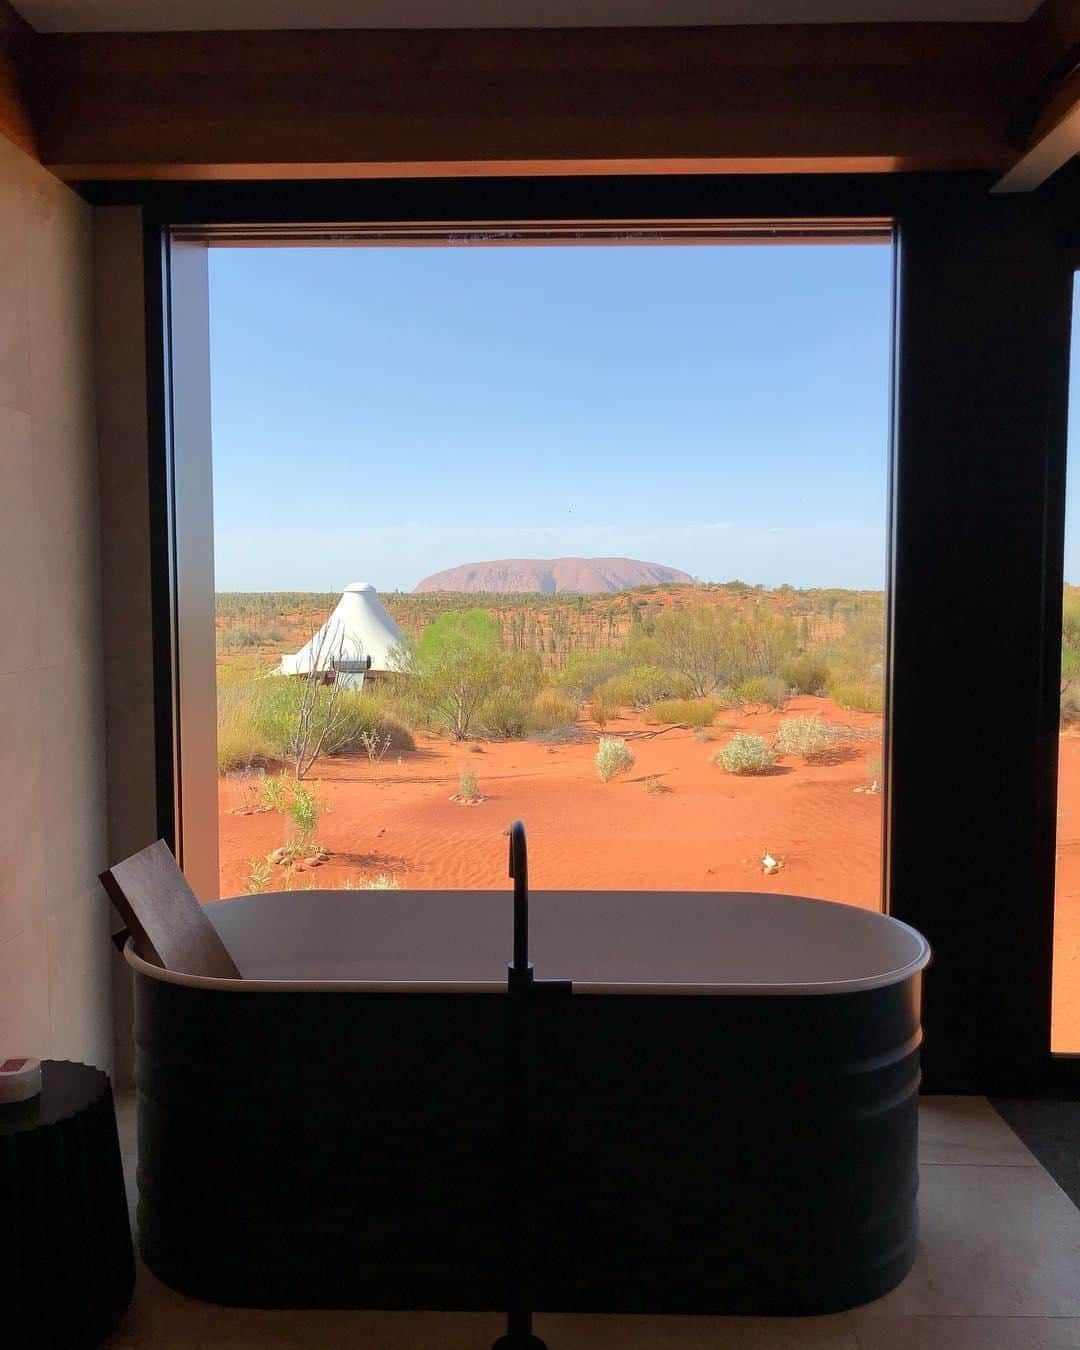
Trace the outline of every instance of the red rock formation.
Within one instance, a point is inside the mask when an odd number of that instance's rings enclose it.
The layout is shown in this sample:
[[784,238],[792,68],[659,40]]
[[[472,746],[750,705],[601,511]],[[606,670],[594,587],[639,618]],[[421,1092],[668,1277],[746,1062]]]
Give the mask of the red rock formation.
[[514,559],[472,563],[441,571],[420,581],[415,588],[416,593],[426,591],[590,594],[617,592],[641,585],[653,585],[665,582],[688,582],[693,580],[687,573],[665,565],[623,558],[561,558],[557,559]]

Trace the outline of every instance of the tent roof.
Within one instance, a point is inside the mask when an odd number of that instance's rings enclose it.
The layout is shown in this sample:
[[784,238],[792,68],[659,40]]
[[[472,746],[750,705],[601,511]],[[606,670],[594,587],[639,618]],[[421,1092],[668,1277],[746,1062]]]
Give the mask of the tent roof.
[[334,611],[307,644],[296,653],[282,657],[280,672],[287,674],[307,674],[315,670],[331,670],[335,660],[358,662],[370,656],[372,671],[391,670],[389,651],[402,637],[401,630],[380,601],[373,585],[366,582],[354,582],[346,586]]

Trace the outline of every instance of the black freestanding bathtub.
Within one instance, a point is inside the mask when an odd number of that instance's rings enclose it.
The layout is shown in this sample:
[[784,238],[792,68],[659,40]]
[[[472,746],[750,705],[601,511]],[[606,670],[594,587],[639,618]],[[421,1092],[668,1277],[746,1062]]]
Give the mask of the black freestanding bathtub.
[[[828,903],[767,894],[533,893],[532,954],[538,978],[571,979],[572,993],[543,1000],[534,1023],[535,1297],[543,1310],[808,1314],[839,1310],[877,1298],[901,1281],[915,1256],[921,974],[930,950],[916,932],[886,916]],[[338,892],[272,894],[221,902],[207,911],[250,980],[216,980],[166,972],[126,952],[135,971],[139,1149],[139,1242],[147,1265],[169,1285],[202,1299],[247,1306],[500,1308],[504,1294],[501,1158],[506,964],[511,946],[511,905],[502,892]]]

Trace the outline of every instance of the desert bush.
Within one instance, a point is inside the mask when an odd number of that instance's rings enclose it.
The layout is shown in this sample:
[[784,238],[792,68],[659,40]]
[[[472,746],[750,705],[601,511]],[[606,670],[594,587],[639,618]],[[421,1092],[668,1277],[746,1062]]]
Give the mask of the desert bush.
[[745,677],[766,676],[774,673],[794,655],[797,641],[797,629],[793,619],[763,604],[758,606],[750,617],[741,619],[737,625],[740,665]]
[[269,885],[272,878],[272,866],[267,860],[253,857],[249,859],[248,879],[245,885],[245,893],[250,895],[264,892]]
[[1062,634],[1064,645],[1074,649],[1080,648],[1080,590],[1070,587],[1065,590],[1063,598]]
[[272,645],[282,641],[284,635],[281,629],[274,627],[259,629],[250,627],[224,629],[219,636],[219,644],[223,650],[232,650]]
[[577,701],[558,689],[549,687],[540,690],[533,700],[528,717],[528,726],[530,731],[546,731],[577,722],[579,706]]
[[594,760],[599,778],[606,783],[616,776],[629,771],[635,761],[623,738],[601,736]]
[[464,803],[473,803],[483,801],[483,796],[479,787],[477,776],[469,770],[463,770],[459,773],[457,800]]
[[220,775],[250,768],[255,764],[263,764],[277,757],[275,748],[255,727],[248,711],[243,708],[232,708],[222,715],[219,711],[217,733],[217,766]]
[[379,766],[390,748],[391,737],[388,732],[381,730],[362,731],[360,735],[360,743],[368,758],[372,776],[372,782],[377,781]]
[[794,716],[781,720],[777,729],[776,748],[780,754],[800,756],[808,763],[821,757],[834,747],[836,739],[835,733],[816,716]]
[[1060,717],[1063,724],[1069,725],[1080,722],[1080,684],[1066,680],[1061,691],[1060,702]]
[[408,730],[426,728],[430,723],[429,710],[418,693],[411,679],[407,676],[392,673],[388,676],[372,684],[370,688],[364,687],[364,697],[378,710],[381,717],[392,720]]
[[346,878],[342,889],[351,890],[395,890],[400,889],[400,884],[396,876],[383,872],[372,878]]
[[217,712],[217,761],[219,774],[250,768],[254,764],[263,764],[277,757],[276,747],[255,723],[251,712],[261,682],[257,677],[257,667],[250,662],[241,660],[223,664],[218,673]]
[[837,647],[835,666],[856,672],[861,678],[865,678],[873,667],[884,665],[885,620],[883,598],[878,594],[870,604],[864,604],[845,616],[845,632]]
[[485,701],[479,710],[477,720],[481,728],[489,735],[509,739],[522,737],[525,733],[530,715],[530,702],[526,695],[508,688],[500,688]]
[[871,713],[881,713],[883,709],[883,685],[869,681],[853,681],[839,680],[830,684],[829,693],[838,706],[846,709]]
[[322,753],[337,754],[362,749],[365,734],[389,740],[389,750],[412,750],[416,746],[412,734],[401,721],[386,712],[379,701],[361,692],[338,688],[332,708],[330,702],[332,692],[329,686],[310,687],[310,681],[282,676],[258,681],[251,689],[250,714],[252,726],[265,743],[273,748],[273,756],[284,761],[293,761],[297,753],[298,730],[306,698],[316,727],[320,718],[329,725],[333,735],[323,744]]
[[[526,651],[503,651],[500,626],[485,610],[455,611],[441,613],[425,629],[417,643],[402,642],[393,656],[398,670],[410,676],[414,698],[424,707],[428,720],[459,740],[467,739],[474,725],[482,723],[485,713],[505,727],[515,723],[510,699],[523,699],[527,707],[539,687],[542,672],[539,657]],[[495,706],[497,696],[501,699],[502,708]],[[497,734],[522,734],[519,730]]]
[[693,727],[706,727],[712,724],[720,705],[713,699],[679,700],[662,700],[651,707],[651,714],[657,721],[667,724],[683,724]]
[[783,663],[780,672],[781,676],[789,688],[800,694],[819,695],[826,690],[829,674],[828,668],[825,663],[813,657],[805,654]]
[[623,650],[612,648],[595,651],[573,651],[568,656],[563,670],[558,677],[560,686],[578,700],[588,699],[599,685],[625,671],[629,662]]
[[760,704],[777,709],[783,708],[787,695],[787,687],[783,679],[775,675],[764,675],[749,678],[740,683],[734,691],[739,701],[745,703]]
[[723,685],[735,681],[741,673],[738,622],[731,610],[700,607],[693,610],[671,610],[660,615],[656,620],[655,631],[661,654],[661,663],[682,675],[688,687],[686,692],[693,697],[705,697]]
[[317,837],[319,819],[329,808],[316,795],[313,791],[301,782],[297,781],[293,786],[291,797],[288,807],[288,814],[294,827],[298,841],[305,843],[314,842]]
[[260,787],[260,797],[263,807],[268,810],[284,814],[288,809],[291,798],[292,780],[284,774],[263,777]]
[[686,677],[674,671],[654,666],[639,666],[607,681],[595,691],[602,702],[610,707],[631,706],[637,708],[644,708],[660,700],[689,696],[692,692]]
[[763,738],[745,733],[735,733],[726,746],[717,753],[714,762],[730,773],[738,775],[755,775],[765,773],[773,764],[776,757]]

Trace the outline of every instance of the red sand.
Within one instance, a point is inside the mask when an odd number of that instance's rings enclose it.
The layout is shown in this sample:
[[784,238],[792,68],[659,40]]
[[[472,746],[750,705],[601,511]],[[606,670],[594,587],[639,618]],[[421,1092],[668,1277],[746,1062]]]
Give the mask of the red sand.
[[[859,733],[840,763],[815,766],[783,759],[767,777],[732,777],[711,762],[731,728],[772,737],[781,714],[764,711],[722,714],[709,742],[695,740],[692,732],[681,728],[627,741],[637,763],[628,774],[604,785],[594,769],[595,738],[573,745],[483,741],[481,753],[432,737],[420,737],[416,751],[384,762],[374,783],[365,757],[321,761],[309,782],[332,808],[320,823],[319,840],[331,853],[330,862],[295,883],[338,887],[347,878],[391,873],[404,888],[497,888],[507,886],[504,829],[515,816],[525,819],[530,837],[530,879],[538,888],[727,889],[789,891],[871,907],[878,905],[882,798],[853,790],[867,785],[868,760],[880,757],[879,717],[841,711],[825,699],[790,699],[783,715],[813,712]],[[232,813],[248,801],[251,790],[243,779],[221,783],[221,870],[223,894],[237,894],[246,886],[251,858],[262,858],[284,839],[281,815]],[[486,801],[474,807],[451,802],[462,769],[474,772]],[[663,730],[636,717],[609,723],[609,735]],[[766,849],[783,864],[778,875],[764,876],[760,860]],[[670,792],[646,792],[644,781],[654,775]]]
[[[507,888],[505,828],[519,816],[529,830],[531,882],[538,888],[594,888],[780,891],[877,908],[880,896],[882,797],[854,790],[868,784],[868,761],[880,757],[880,718],[841,710],[826,699],[795,698],[781,715],[813,713],[858,733],[841,762],[814,766],[783,758],[767,777],[732,777],[711,762],[733,729],[772,737],[781,714],[763,710],[721,714],[708,743],[682,728],[643,738],[633,734],[661,730],[636,716],[608,724],[608,734],[625,734],[636,762],[629,774],[603,785],[594,772],[595,739],[571,745],[483,741],[482,753],[433,737],[419,737],[417,751],[387,758],[374,781],[366,757],[323,760],[308,782],[331,808],[320,823],[319,836],[330,861],[293,878],[292,886],[336,887],[388,873],[405,889]],[[1061,747],[1053,1049],[1080,1051],[1080,735],[1065,735]],[[228,779],[220,783],[222,895],[244,892],[252,860],[260,861],[284,840],[284,820],[274,813],[238,814],[253,800],[252,780]],[[452,802],[462,770],[474,772],[486,800],[474,807]],[[783,864],[776,875],[764,876],[760,858],[766,850]],[[650,775],[672,790],[663,794],[645,791]],[[287,885],[279,868],[268,889]]]

